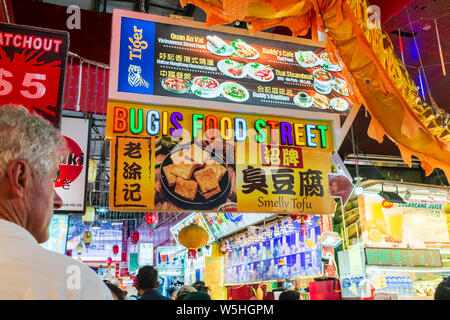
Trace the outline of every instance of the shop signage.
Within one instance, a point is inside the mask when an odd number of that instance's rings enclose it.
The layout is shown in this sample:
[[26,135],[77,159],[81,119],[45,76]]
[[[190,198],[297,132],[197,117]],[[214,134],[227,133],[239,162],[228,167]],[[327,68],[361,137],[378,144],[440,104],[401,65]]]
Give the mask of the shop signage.
[[141,242],[139,243],[138,254],[138,266],[141,267],[148,265],[152,266],[154,264],[153,257],[153,243]]
[[0,23],[0,106],[6,104],[18,104],[24,106],[48,120],[56,127],[60,126],[66,63],[69,44],[69,34],[65,32],[32,27]]
[[442,261],[440,253],[440,250],[434,249],[414,249],[392,248],[365,248],[366,261],[367,265],[393,266],[402,267],[434,267],[438,268],[442,267]]
[[89,144],[90,128],[89,121],[83,118],[63,117],[61,123],[61,133],[66,140],[69,152],[67,156],[62,162],[59,167],[60,173],[54,184],[54,188],[63,201],[63,206],[54,212],[84,212],[85,208],[85,194],[88,169],[87,171],[89,152]]
[[190,211],[194,208],[202,211],[304,214],[331,214],[333,202],[328,189],[328,174],[331,170],[330,153],[333,149],[331,122],[310,120],[194,109],[115,102],[108,103],[108,111],[106,137],[111,138],[111,187],[110,208],[114,210],[152,210],[168,212]]
[[426,242],[449,242],[449,235],[445,212],[445,204],[437,202],[408,201],[402,204],[388,202],[384,200],[376,194],[366,194],[361,198],[363,204],[361,218],[361,225],[363,233],[363,237],[367,243],[375,243],[379,244],[400,242],[413,244],[417,242],[423,245]]

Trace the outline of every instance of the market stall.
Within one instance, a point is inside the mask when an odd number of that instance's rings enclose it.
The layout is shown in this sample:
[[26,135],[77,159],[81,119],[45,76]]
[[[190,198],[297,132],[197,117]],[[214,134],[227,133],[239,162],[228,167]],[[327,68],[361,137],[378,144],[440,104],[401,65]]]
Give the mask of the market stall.
[[[351,202],[343,208],[338,206],[335,218],[335,230],[341,230],[345,243],[344,250],[338,253],[339,269],[343,298],[355,298],[368,297],[375,294],[375,298],[386,299],[433,299],[436,286],[450,273],[449,254],[450,250],[448,217],[450,212],[448,187],[426,185],[400,182],[369,180],[362,183],[364,193],[357,198],[357,203]],[[375,290],[371,294],[370,285]]]

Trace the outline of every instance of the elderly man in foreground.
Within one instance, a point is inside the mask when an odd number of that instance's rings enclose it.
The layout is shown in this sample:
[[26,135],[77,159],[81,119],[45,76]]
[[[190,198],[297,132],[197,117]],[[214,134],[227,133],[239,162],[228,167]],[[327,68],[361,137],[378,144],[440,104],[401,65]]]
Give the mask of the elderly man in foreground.
[[56,129],[47,121],[35,114],[31,114],[25,107],[7,105],[0,108],[0,299],[112,299],[111,293],[95,272],[85,265],[69,257],[49,251],[38,244],[48,240],[49,236],[48,228],[53,214],[53,210],[62,207],[62,201],[53,188],[53,184],[58,175],[59,163],[65,149],[65,141]]

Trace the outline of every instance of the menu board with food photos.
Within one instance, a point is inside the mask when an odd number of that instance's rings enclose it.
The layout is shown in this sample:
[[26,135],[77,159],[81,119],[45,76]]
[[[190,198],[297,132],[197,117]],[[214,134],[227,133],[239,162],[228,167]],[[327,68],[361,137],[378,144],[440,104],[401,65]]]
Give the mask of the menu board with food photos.
[[121,16],[113,19],[113,43],[112,47],[110,99],[155,103],[201,107],[206,104],[211,108],[228,103],[253,106],[343,114],[348,114],[352,106],[351,89],[342,72],[342,66],[331,62],[329,55],[319,43],[309,41],[307,45],[292,41],[280,41],[241,34],[221,32],[202,28],[195,23],[191,26],[176,25],[167,18],[167,23],[154,22],[162,19],[151,15],[139,15],[140,19],[133,18],[119,10],[113,14]]
[[300,229],[300,222],[296,221],[286,222],[262,231],[262,233],[256,235],[259,240],[253,240],[245,239],[244,236],[235,238],[226,244],[227,248],[225,259],[225,283],[241,283],[267,281],[281,279],[294,278],[292,277],[318,276],[321,272],[321,257],[322,255],[321,246],[317,245],[321,234],[320,223],[320,216],[312,216],[306,221],[307,227],[307,235],[302,235]]

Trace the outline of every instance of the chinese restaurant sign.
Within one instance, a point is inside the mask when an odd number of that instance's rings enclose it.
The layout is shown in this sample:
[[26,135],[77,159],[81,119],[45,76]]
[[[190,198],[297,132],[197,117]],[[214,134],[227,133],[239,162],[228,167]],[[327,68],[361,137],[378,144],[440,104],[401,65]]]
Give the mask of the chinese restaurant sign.
[[57,31],[27,26],[0,24],[0,105],[9,104],[19,104],[40,115],[51,122],[58,129],[60,125],[66,63],[69,43],[69,37],[67,32]]
[[89,137],[90,131],[89,120],[82,118],[62,117],[61,126],[61,133],[66,140],[69,151],[68,155],[59,166],[60,174],[54,184],[55,190],[62,199],[64,205],[59,209],[55,209],[55,212],[84,212],[85,208],[85,194],[88,170],[87,170],[89,147]]
[[330,196],[327,177],[331,170],[330,153],[333,149],[331,122],[246,114],[238,114],[227,112],[115,102],[109,101],[106,136],[111,139],[111,161],[110,210],[126,210],[176,212],[198,210],[202,211],[304,214],[332,214],[332,200]]
[[361,217],[362,234],[364,241],[370,243],[385,244],[389,243],[440,242],[449,242],[449,236],[445,212],[445,208],[444,203],[431,203],[416,201],[409,201],[403,204],[389,203],[376,194],[367,194],[360,198],[363,202]]
[[118,10],[114,11],[111,59],[111,82],[109,98],[117,100],[201,107],[206,104],[211,108],[223,109],[231,105],[273,108],[347,115],[352,107],[350,88],[343,76],[341,66],[332,64],[327,53],[320,44],[310,41],[305,44],[287,37],[286,41],[282,41],[252,36],[248,32],[239,31],[235,28],[224,28],[229,32],[221,32],[204,29],[202,24],[176,21],[151,15],[138,15]]
[[367,265],[393,266],[404,267],[442,267],[442,261],[440,253],[440,250],[424,249],[408,249],[386,248],[365,248],[366,260]]

